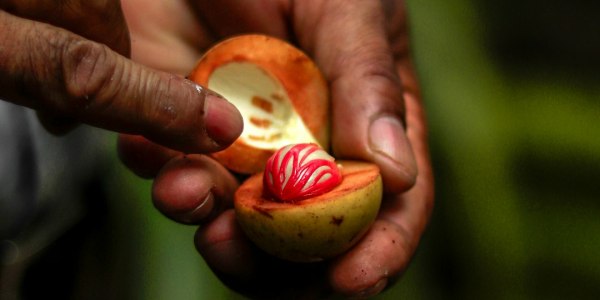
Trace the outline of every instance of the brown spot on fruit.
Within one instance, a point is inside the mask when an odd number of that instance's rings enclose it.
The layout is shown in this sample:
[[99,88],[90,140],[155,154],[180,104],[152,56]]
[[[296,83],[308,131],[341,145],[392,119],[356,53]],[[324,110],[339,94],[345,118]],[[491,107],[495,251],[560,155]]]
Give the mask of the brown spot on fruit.
[[299,55],[293,58],[294,63],[303,64],[303,63],[307,63],[309,62],[307,57],[305,56],[301,56]]
[[278,93],[275,93],[271,94],[271,99],[272,99],[278,102],[283,102],[285,98],[284,97],[282,94]]
[[270,213],[269,210],[263,208],[255,205],[255,206],[251,207],[262,215],[267,217],[271,219],[273,219],[273,217]]
[[250,139],[256,141],[263,141],[272,142],[274,141],[282,138],[282,134],[281,133],[278,133],[267,136],[263,135],[260,136],[256,135],[248,135],[248,139]]
[[234,55],[231,59],[232,61],[239,62],[243,62],[247,61],[247,59],[246,55],[238,54]]
[[330,224],[333,224],[337,226],[340,226],[344,220],[344,216],[337,217],[333,216],[332,217],[332,218],[330,222]]
[[258,141],[262,141],[266,140],[266,137],[264,136],[249,135],[248,138],[252,140]]
[[264,128],[268,128],[270,127],[272,123],[269,119],[265,119],[251,116],[249,119],[250,123],[251,123],[257,127]]
[[272,114],[273,112],[273,104],[269,101],[259,96],[253,96],[251,100],[252,105],[268,113]]
[[268,137],[268,141],[271,142],[275,141],[276,140],[281,139],[283,135],[280,133],[277,133],[273,134]]

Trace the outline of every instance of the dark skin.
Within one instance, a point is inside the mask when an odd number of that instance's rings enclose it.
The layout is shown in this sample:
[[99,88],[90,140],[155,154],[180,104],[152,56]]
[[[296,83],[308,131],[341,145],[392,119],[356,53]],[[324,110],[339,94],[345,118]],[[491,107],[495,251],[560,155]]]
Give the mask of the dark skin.
[[239,134],[243,125],[238,111],[232,105],[177,75],[154,70],[129,60],[130,46],[128,30],[118,1],[66,1],[15,1],[2,0],[0,4],[0,38],[4,41],[0,54],[0,98],[38,110],[40,118],[50,131],[60,133],[81,122],[119,132],[141,134],[156,142],[174,149],[189,152],[207,152],[216,151],[229,145]]
[[[9,13],[0,13],[0,23],[15,31],[27,28],[50,30],[53,39],[40,41],[33,49],[53,49],[53,43],[61,59],[75,53],[73,72],[59,80],[45,74],[40,66],[53,62],[50,50],[42,53],[37,64],[22,63],[39,57],[17,49],[0,49],[0,96],[10,101],[37,109],[50,129],[59,131],[76,121],[126,133],[119,137],[119,152],[124,163],[138,175],[153,179],[153,200],[156,207],[168,217],[185,224],[200,224],[195,239],[196,247],[211,268],[228,286],[247,295],[261,297],[321,298],[331,294],[364,297],[378,294],[403,273],[415,251],[428,221],[433,204],[433,179],[428,153],[425,118],[415,74],[409,56],[405,11],[402,1],[342,0],[280,1],[162,1],[122,0],[122,9],[116,1],[61,1],[82,9],[58,10],[62,17],[51,17],[42,1],[15,1],[0,1],[0,8],[7,9]],[[382,171],[386,194],[381,212],[372,228],[362,240],[346,254],[329,261],[313,264],[294,264],[277,260],[256,249],[245,237],[238,226],[231,208],[233,194],[240,180],[205,154],[226,147],[241,131],[240,115],[224,101],[205,92],[198,92],[195,86],[183,79],[203,52],[217,41],[231,35],[246,32],[261,32],[285,39],[295,44],[313,58],[328,80],[332,98],[332,152],[338,158],[367,160],[378,164]],[[65,52],[70,47],[56,47],[61,40],[83,39],[96,41],[85,54],[102,52],[95,57],[94,72],[89,72],[79,51]],[[96,85],[88,84],[81,91],[74,82],[101,82]],[[20,40],[3,29],[2,38]],[[68,71],[70,64],[49,67]],[[41,25],[30,20],[47,21],[55,26]],[[107,74],[100,80],[92,81],[97,74]],[[22,86],[35,87],[24,92]]]

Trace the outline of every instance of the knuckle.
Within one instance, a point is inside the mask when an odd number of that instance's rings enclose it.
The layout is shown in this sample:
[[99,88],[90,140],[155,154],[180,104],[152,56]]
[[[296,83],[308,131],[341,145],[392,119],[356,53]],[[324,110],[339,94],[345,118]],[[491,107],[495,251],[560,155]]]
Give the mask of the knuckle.
[[394,61],[390,50],[388,49],[386,44],[378,47],[373,45],[371,46],[367,46],[362,50],[361,57],[364,58],[357,63],[358,67],[364,77],[370,79],[374,79],[378,81],[382,81],[387,84],[399,84],[399,78],[394,68]]
[[374,64],[365,67],[363,75],[366,80],[371,81],[375,83],[381,84],[383,88],[390,89],[399,90],[401,86],[400,78],[390,65],[386,65],[374,63]]
[[371,109],[380,113],[387,113],[404,118],[404,98],[401,78],[400,78],[391,65],[383,60],[371,60],[372,63],[363,65],[360,69],[359,74],[360,81],[365,83],[368,88],[370,94],[375,96],[378,101],[367,103],[362,103],[367,107],[364,109]]
[[372,40],[372,42],[366,42],[359,45],[337,58],[335,65],[340,66],[339,70],[334,79],[340,79],[346,76],[350,73],[355,77],[366,83],[373,84],[382,85],[387,88],[398,88],[400,84],[400,80],[395,68],[395,64],[392,51],[389,44],[381,40]]
[[369,63],[362,66],[362,70],[361,77],[363,78],[363,82],[369,82],[374,92],[381,96],[382,102],[380,104],[383,110],[396,113],[400,115],[404,115],[403,87],[403,83],[398,73],[394,67],[394,63],[392,57],[386,52],[372,58]]
[[61,56],[63,80],[66,95],[69,100],[65,105],[64,109],[80,111],[91,109],[98,109],[98,106],[106,106],[114,93],[115,86],[111,84],[117,74],[117,63],[107,47],[101,44],[85,40],[73,40],[65,43],[62,47]]
[[[153,94],[153,97],[157,99],[154,104],[149,105],[146,109],[148,110],[147,115],[152,116],[152,119],[156,120],[156,125],[160,124],[160,128],[156,128],[156,132],[164,136],[168,136],[171,141],[179,145],[192,145],[197,146],[196,131],[199,130],[197,126],[188,126],[191,124],[200,124],[200,119],[203,115],[203,102],[199,100],[200,95],[190,86],[174,75],[166,74],[160,74],[153,84],[148,86],[150,90],[146,91]],[[181,149],[184,150],[194,150],[192,149]]]

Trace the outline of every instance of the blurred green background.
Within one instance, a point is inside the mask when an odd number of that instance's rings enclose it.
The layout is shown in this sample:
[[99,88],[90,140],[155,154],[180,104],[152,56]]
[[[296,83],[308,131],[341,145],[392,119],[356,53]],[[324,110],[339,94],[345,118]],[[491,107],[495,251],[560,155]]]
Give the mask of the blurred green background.
[[[592,1],[524,1],[408,0],[414,54],[429,118],[431,148],[436,177],[436,205],[431,222],[416,256],[404,277],[376,299],[578,299],[600,297],[600,71],[600,5]],[[152,206],[149,199],[150,182],[137,179],[121,168],[115,179],[116,191],[130,196],[114,204],[112,218],[115,228],[113,238],[135,247],[122,254],[122,262],[135,267],[125,269],[123,275],[134,279],[131,298],[146,299],[243,299],[224,287],[208,270],[192,244],[194,228],[176,224],[161,216]]]

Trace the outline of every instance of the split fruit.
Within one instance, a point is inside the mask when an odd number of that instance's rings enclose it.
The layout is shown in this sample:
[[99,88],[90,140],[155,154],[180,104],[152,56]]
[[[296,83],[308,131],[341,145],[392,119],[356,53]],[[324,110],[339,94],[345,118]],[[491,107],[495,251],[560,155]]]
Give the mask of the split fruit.
[[[269,164],[279,164],[273,174],[268,167],[264,174],[256,174],[244,182],[236,192],[234,202],[237,219],[245,233],[256,245],[272,255],[287,260],[299,262],[320,261],[343,253],[355,244],[367,231],[375,219],[379,210],[382,196],[382,182],[378,167],[371,163],[351,161],[342,161],[335,167],[339,169],[340,180],[334,179],[336,170],[330,170],[330,166],[318,160],[324,160],[322,154],[313,154],[303,148],[311,148],[305,145],[290,145],[275,153]],[[319,190],[319,184],[325,186],[325,193],[303,197],[316,186]],[[317,167],[307,167],[312,161],[324,166],[324,170]],[[297,197],[281,199],[281,195],[294,195]],[[334,186],[330,185],[332,177],[338,184]],[[290,154],[297,148],[301,148],[298,152]],[[283,192],[288,187],[291,191]]]

